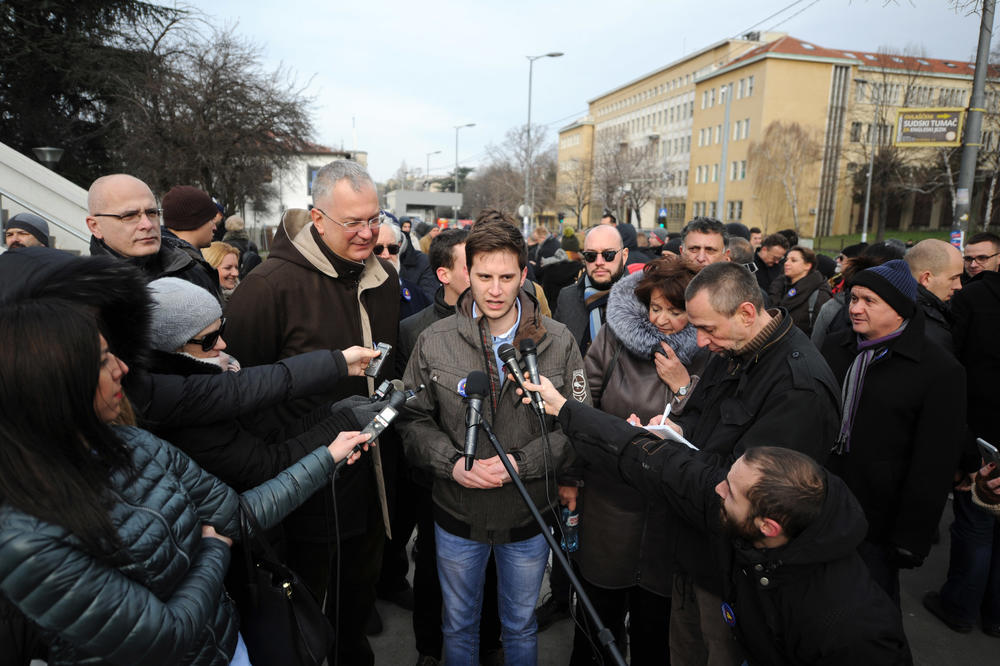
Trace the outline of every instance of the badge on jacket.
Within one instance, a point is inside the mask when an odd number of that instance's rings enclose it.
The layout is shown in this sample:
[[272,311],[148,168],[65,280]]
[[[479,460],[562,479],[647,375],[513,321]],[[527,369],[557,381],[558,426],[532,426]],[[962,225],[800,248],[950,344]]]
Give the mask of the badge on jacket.
[[412,299],[412,295],[410,291],[407,287],[402,287],[401,294],[403,298],[407,301],[411,301]]
[[466,378],[462,378],[459,382],[457,386],[457,392],[463,397],[467,397],[465,389],[466,389]]
[[788,290],[787,295],[789,297],[794,297],[797,293],[797,288],[793,287]]
[[722,602],[721,609],[724,621],[729,627],[734,627],[736,623],[735,615],[733,609],[727,602]]
[[583,403],[586,399],[586,378],[583,370],[573,370],[572,387],[572,391],[573,397],[578,401]]

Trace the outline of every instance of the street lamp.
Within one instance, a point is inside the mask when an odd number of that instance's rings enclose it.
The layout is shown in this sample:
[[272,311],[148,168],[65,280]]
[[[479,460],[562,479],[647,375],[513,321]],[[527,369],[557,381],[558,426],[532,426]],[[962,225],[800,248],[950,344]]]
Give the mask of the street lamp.
[[439,154],[443,151],[439,150],[435,151],[426,153],[426,165],[425,176],[425,180],[429,185],[429,157],[433,155]]
[[63,149],[55,147],[36,147],[32,149],[38,160],[51,170],[53,170],[63,155],[64,151]]
[[527,233],[529,227],[533,216],[533,193],[531,187],[532,159],[531,134],[531,110],[532,88],[533,66],[534,61],[541,58],[555,58],[564,55],[562,52],[552,52],[535,56],[526,56],[529,61],[528,106],[526,151],[527,157],[526,164],[524,201],[528,208],[527,215],[524,217],[525,233]]
[[[459,163],[458,158],[459,133],[460,129],[474,127],[475,123],[466,124],[455,126],[456,137],[455,142],[455,162],[454,183],[456,196],[459,192],[459,187],[458,182],[459,176],[458,167]],[[457,227],[457,214],[459,209],[457,205],[454,208],[454,222]]]

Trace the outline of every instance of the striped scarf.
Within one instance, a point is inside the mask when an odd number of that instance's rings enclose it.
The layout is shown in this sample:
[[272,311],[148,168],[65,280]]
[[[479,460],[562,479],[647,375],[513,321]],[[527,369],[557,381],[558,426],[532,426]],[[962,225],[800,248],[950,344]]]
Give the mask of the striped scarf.
[[909,320],[904,320],[903,324],[895,331],[883,337],[871,340],[865,340],[859,336],[857,345],[859,352],[848,370],[842,390],[842,421],[838,437],[832,451],[836,454],[843,454],[850,451],[850,443],[853,424],[861,398],[865,376],[870,365],[884,358],[889,353],[886,343],[900,336],[906,328]]
[[584,300],[586,308],[588,312],[590,341],[595,340],[598,332],[604,322],[604,315],[610,289],[611,288],[602,290],[592,286],[588,275],[585,280]]

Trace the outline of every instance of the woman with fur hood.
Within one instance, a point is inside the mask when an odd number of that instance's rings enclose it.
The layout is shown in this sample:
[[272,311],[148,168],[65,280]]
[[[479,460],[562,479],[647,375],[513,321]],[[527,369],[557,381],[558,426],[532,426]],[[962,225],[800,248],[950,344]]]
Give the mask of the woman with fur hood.
[[[595,407],[624,419],[646,423],[662,413],[668,402],[674,414],[681,410],[707,357],[697,348],[695,328],[688,324],[684,308],[684,290],[696,272],[679,258],[671,256],[651,261],[644,269],[622,278],[610,289],[605,326],[600,329],[584,360]],[[665,505],[651,503],[624,483],[616,473],[586,467],[581,498],[580,545],[576,558],[587,591],[602,618],[621,640],[626,612],[630,614],[629,632],[632,665],[670,663],[665,633],[669,619],[671,586],[672,530]],[[578,625],[571,664],[591,663],[592,651],[585,632]]]

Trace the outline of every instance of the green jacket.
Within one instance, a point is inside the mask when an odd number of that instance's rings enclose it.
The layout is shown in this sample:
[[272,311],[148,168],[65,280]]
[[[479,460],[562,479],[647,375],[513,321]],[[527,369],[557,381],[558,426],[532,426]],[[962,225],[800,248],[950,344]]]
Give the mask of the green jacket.
[[[452,478],[452,469],[464,450],[466,409],[459,387],[470,372],[478,369],[493,378],[490,397],[483,404],[483,417],[491,423],[504,449],[515,457],[520,475],[535,504],[543,511],[557,499],[556,480],[568,467],[573,455],[569,441],[551,417],[545,417],[551,448],[546,452],[539,419],[519,400],[514,383],[506,380],[498,390],[494,354],[484,341],[492,339],[481,316],[473,320],[471,291],[467,291],[459,301],[456,314],[431,324],[418,338],[407,366],[403,382],[408,386],[423,384],[428,388],[410,401],[396,422],[408,457],[412,463],[434,473],[433,496],[436,520],[445,530],[475,541],[499,543],[521,540],[539,533],[528,510],[512,483],[490,490],[464,488]],[[513,344],[516,348],[523,337],[535,340],[540,370],[566,397],[590,404],[590,395],[578,346],[567,327],[539,313],[536,300],[523,289],[520,293],[521,321]],[[475,458],[486,459],[497,455],[481,428]]]
[[[103,560],[86,551],[81,542],[64,528],[40,520],[7,505],[0,506],[0,591],[41,629],[51,647],[48,664],[181,664],[228,665],[236,648],[238,617],[222,583],[230,557],[229,548],[220,540],[202,537],[202,524],[209,524],[228,538],[238,537],[238,493],[202,469],[182,452],[144,430],[122,427],[115,431],[133,452],[133,470],[116,472],[112,478],[110,517],[122,541],[122,548]],[[269,481],[242,494],[263,528],[271,527],[328,480],[335,463],[324,448],[317,449]]]

